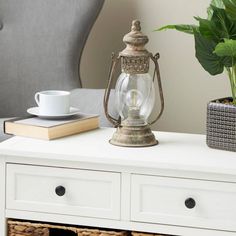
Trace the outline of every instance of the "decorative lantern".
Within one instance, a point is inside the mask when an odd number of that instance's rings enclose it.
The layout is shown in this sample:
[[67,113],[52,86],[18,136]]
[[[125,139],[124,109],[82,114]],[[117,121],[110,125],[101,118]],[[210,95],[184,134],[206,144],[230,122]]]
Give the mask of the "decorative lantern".
[[[110,141],[111,144],[119,146],[132,147],[139,147],[152,146],[158,144],[158,142],[155,137],[150,128],[150,126],[158,120],[162,114],[164,109],[164,100],[158,63],[159,54],[153,55],[145,49],[145,44],[149,43],[148,37],[141,32],[140,22],[136,19],[132,24],[131,32],[124,36],[123,40],[127,47],[121,52],[117,58],[113,53],[108,85],[104,97],[104,105],[105,113],[108,119],[117,129]],[[109,114],[108,109],[108,104],[114,73],[119,61],[121,62],[121,68],[122,72],[117,80],[115,90],[115,104],[120,117],[116,119]],[[161,108],[159,113],[155,120],[149,123],[148,124],[148,119],[153,109],[155,101],[155,91],[154,84],[155,74],[157,75],[157,79],[159,90],[161,104]],[[155,63],[155,70],[152,78],[149,74],[148,75],[150,59]]]

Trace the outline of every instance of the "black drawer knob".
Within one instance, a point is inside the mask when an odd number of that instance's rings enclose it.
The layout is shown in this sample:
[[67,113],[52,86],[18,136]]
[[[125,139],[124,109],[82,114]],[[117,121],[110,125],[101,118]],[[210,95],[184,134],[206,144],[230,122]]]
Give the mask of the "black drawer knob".
[[193,209],[196,205],[196,203],[194,199],[193,198],[189,198],[185,200],[185,206],[189,209]]
[[61,186],[57,186],[55,190],[55,191],[58,196],[62,196],[65,195],[66,190],[65,187]]

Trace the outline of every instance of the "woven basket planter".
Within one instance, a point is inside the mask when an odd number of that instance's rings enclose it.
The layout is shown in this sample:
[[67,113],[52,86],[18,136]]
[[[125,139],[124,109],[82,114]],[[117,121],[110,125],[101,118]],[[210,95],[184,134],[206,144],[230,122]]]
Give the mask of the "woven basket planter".
[[114,231],[95,229],[91,229],[76,227],[70,227],[59,225],[39,223],[35,223],[11,220],[9,220],[8,223],[8,236],[59,236],[57,235],[64,236],[70,235],[85,236],[128,236],[128,232],[126,231]]
[[231,98],[222,98],[224,99],[219,99],[218,102],[214,101],[210,102],[207,107],[207,145],[212,148],[225,150],[232,151],[236,152],[236,106],[232,105],[228,105],[220,102],[227,99],[231,100],[229,99]]

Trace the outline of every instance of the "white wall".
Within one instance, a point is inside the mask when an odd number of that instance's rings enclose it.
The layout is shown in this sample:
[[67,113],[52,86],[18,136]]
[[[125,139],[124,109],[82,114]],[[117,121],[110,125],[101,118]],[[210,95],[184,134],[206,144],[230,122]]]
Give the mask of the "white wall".
[[165,109],[164,114],[160,120],[154,125],[153,129],[158,130],[183,132],[198,133],[205,133],[206,111],[206,106],[207,102],[213,99],[230,95],[230,90],[228,80],[225,74],[216,77],[212,77],[206,72],[202,68],[195,58],[194,42],[191,36],[178,32],[173,31],[159,32],[153,32],[154,29],[166,24],[185,23],[194,23],[193,16],[206,16],[206,9],[209,4],[210,0],[106,0],[104,7],[90,35],[82,58],[81,73],[84,87],[95,88],[103,88],[106,86],[107,78],[110,62],[110,56],[112,51],[119,52],[124,46],[122,41],[123,35],[130,31],[130,24],[133,19],[139,19],[142,24],[142,31],[149,36],[150,41],[147,47],[152,53],[160,52],[161,56],[160,65],[162,77],[165,99]]

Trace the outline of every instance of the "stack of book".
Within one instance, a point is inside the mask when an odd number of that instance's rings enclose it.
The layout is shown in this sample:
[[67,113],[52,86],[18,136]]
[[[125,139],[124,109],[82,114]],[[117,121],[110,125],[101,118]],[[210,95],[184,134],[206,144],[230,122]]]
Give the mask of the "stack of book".
[[69,119],[57,120],[48,120],[35,117],[18,118],[5,121],[4,124],[4,133],[9,134],[20,136],[50,140],[71,135],[95,129],[99,127],[99,115],[82,114],[74,116]]

